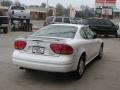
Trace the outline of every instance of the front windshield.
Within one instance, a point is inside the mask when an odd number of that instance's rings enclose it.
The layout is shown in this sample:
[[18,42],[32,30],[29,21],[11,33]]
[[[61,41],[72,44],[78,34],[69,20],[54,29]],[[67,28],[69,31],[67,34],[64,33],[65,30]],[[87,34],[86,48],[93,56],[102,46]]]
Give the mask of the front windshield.
[[25,10],[25,8],[20,6],[13,6],[12,5],[11,10]]
[[69,26],[57,25],[51,25],[46,27],[45,27],[41,29],[33,34],[35,36],[46,36],[55,37],[68,38],[74,38],[75,35],[77,30],[77,27],[73,26]]

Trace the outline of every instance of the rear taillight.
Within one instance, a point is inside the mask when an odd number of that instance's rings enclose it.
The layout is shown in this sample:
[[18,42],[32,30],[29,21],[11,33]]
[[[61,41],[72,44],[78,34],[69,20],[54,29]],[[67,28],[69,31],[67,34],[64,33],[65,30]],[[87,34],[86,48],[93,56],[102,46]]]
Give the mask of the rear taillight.
[[22,50],[26,47],[27,43],[26,42],[21,40],[18,40],[14,42],[14,48],[20,50]]
[[12,15],[14,15],[14,11],[12,11]]
[[73,48],[71,46],[63,44],[51,44],[50,47],[54,53],[55,52],[57,54],[69,55],[73,53]]

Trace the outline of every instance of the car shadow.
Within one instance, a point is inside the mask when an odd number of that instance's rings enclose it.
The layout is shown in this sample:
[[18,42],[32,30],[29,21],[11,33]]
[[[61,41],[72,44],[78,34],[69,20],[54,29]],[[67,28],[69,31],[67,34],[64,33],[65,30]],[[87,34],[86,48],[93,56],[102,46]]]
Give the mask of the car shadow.
[[61,84],[65,85],[63,84],[65,83],[69,84],[78,80],[79,79],[76,79],[72,77],[72,73],[68,73],[64,74],[66,73],[61,73],[47,72],[34,70],[28,71],[24,70],[22,76],[22,78],[30,79],[30,80],[35,82],[39,82],[42,83],[40,82],[45,83],[51,83],[56,85],[57,84],[63,85]]
[[[78,79],[74,78],[74,76],[72,72],[68,73],[60,73],[48,72],[33,70],[28,71],[30,70],[23,70],[22,77],[23,78],[28,79],[35,82],[49,83],[53,82],[51,83],[56,85],[57,84],[63,85],[61,84],[65,85],[63,84],[65,83],[69,84],[75,82],[84,78],[84,76],[80,79]],[[86,75],[87,69],[88,71],[90,67],[94,66],[95,65],[92,65],[98,63],[98,59],[94,59],[93,61],[89,63],[86,67],[85,73]]]
[[0,34],[4,34],[3,31],[0,30]]
[[89,69],[101,61],[103,60],[96,58],[92,60],[86,67],[85,71],[89,70]]

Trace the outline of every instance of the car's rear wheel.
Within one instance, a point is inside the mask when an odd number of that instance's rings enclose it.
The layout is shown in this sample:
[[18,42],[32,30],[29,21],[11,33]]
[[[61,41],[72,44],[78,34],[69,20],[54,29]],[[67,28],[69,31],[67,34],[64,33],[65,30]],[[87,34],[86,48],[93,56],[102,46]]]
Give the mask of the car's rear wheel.
[[8,28],[4,28],[3,30],[4,34],[7,34],[8,32]]
[[85,69],[85,58],[86,57],[82,56],[81,57],[78,64],[77,69],[74,73],[75,77],[75,78],[79,79],[83,76]]
[[101,59],[103,55],[103,44],[100,48],[99,53],[97,57],[99,59]]
[[31,69],[25,68],[26,73],[27,72],[31,72],[35,70]]
[[115,36],[117,39],[118,37],[118,35],[116,31]]

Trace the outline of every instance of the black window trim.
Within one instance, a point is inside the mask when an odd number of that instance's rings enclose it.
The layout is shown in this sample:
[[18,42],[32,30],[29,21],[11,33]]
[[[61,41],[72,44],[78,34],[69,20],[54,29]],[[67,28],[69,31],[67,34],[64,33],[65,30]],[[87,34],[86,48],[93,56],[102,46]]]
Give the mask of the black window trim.
[[[93,38],[89,38],[87,34],[85,32],[85,36],[84,38],[81,34],[81,30],[85,28],[88,30],[85,30],[89,32],[88,29],[91,30],[89,27],[82,27],[80,30],[80,35],[82,38],[87,40],[94,39],[94,36]],[[84,30],[83,30],[84,32],[86,31]],[[91,34],[91,36],[92,36],[92,35]],[[86,38],[85,39],[85,37],[86,37]]]

